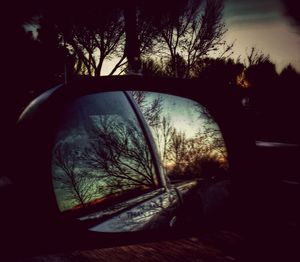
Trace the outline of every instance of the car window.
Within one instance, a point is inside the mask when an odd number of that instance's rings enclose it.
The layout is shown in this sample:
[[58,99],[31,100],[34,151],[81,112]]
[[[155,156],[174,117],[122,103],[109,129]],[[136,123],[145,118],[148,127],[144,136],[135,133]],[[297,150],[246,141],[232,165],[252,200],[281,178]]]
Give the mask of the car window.
[[52,169],[54,190],[60,211],[75,210],[130,198],[157,187],[157,180],[155,174],[153,161],[143,133],[124,92],[107,92],[83,96],[71,102],[61,114],[59,129],[57,133],[52,153]]
[[228,169],[228,158],[226,148],[222,134],[218,125],[209,113],[206,108],[194,101],[186,98],[165,94],[150,92],[133,92],[133,96],[140,107],[149,125],[160,155],[162,165],[169,179],[173,182],[196,178],[205,179],[215,179],[224,177]]

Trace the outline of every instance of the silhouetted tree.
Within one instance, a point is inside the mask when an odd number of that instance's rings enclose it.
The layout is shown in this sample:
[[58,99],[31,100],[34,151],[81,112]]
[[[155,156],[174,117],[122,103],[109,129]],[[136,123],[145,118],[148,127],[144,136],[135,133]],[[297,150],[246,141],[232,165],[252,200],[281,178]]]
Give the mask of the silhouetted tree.
[[[49,19],[57,28],[61,37],[61,44],[66,44],[72,54],[76,55],[77,61],[77,72],[87,74],[93,76],[100,76],[104,61],[112,58],[113,57],[119,57],[120,59],[112,70],[115,71],[117,67],[123,65],[125,59],[124,50],[124,39],[125,35],[124,20],[121,9],[112,3],[107,4],[105,8],[101,8],[98,4],[91,0],[83,12],[82,7],[75,5],[71,7],[66,7],[62,16],[57,18],[57,10],[45,12],[45,19]],[[67,13],[66,17],[63,16]]]
[[[299,104],[298,99],[299,101],[299,95],[300,79],[300,75],[296,70],[290,63],[289,65],[285,67],[282,71],[279,76],[280,83],[280,87],[278,91],[279,93],[278,95],[283,99],[285,96],[286,100],[290,101],[290,104],[294,105]],[[284,106],[288,106],[289,102],[287,101],[286,105]]]
[[246,55],[246,59],[245,64],[248,66],[246,67],[250,67],[254,65],[261,64],[265,63],[270,62],[270,57],[269,55],[265,55],[262,51],[257,49],[256,47],[252,47],[249,54],[248,52]]
[[165,69],[166,75],[170,76],[174,76],[174,72],[176,72],[176,77],[180,78],[184,78],[186,77],[186,73],[188,69],[188,66],[184,58],[178,54],[176,54],[176,55],[168,60],[165,65]]
[[[244,69],[244,65],[239,62],[229,58],[230,59],[216,58],[217,59],[211,58],[206,58],[197,61],[197,62],[192,70],[195,77],[200,77],[206,79],[212,86],[209,88],[216,88],[233,86],[237,85],[238,76],[242,73]],[[224,84],[214,84],[216,80]]]
[[294,82],[298,80],[299,78],[299,73],[297,73],[296,69],[290,64],[288,65],[284,68],[283,69],[281,73],[280,72],[280,77],[283,79],[288,81],[289,79],[292,82]]
[[179,65],[185,59],[185,74],[179,73],[186,77],[190,77],[190,71],[196,60],[202,57],[224,45],[223,36],[226,30],[222,20],[223,0],[190,0],[168,1],[161,3],[146,0],[140,1],[127,1],[123,3],[116,0],[105,4],[105,8],[94,0],[88,0],[83,11],[82,6],[78,4],[70,5],[60,4],[58,9],[57,1],[37,4],[35,15],[41,18],[39,22],[32,22],[41,27],[51,24],[58,36],[61,45],[66,47],[69,54],[76,58],[76,73],[100,76],[104,62],[113,59],[119,59],[110,73],[123,72],[129,56],[133,64],[140,60],[140,53],[143,57],[160,52],[167,52],[166,60],[170,61],[173,75],[178,75]]
[[268,58],[253,64],[247,67],[245,71],[245,76],[248,81],[250,86],[252,89],[254,94],[253,101],[257,110],[265,110],[269,108],[272,101],[272,95],[277,92],[278,84],[278,74],[276,71],[275,63],[274,65]]
[[143,58],[142,61],[141,72],[143,76],[164,76],[168,75],[166,71],[165,66],[162,60],[157,60],[149,58]]
[[290,122],[295,122],[294,119],[297,118],[297,115],[299,111],[299,95],[300,79],[300,75],[293,66],[289,64],[289,65],[285,67],[282,71],[279,76],[279,81],[280,85],[277,91],[277,105],[281,103],[281,111],[282,111],[286,112],[284,114],[286,118],[290,118]]
[[50,26],[38,29],[40,33],[37,39],[35,33],[34,34],[35,29],[29,27],[25,30],[20,23],[18,30],[15,31],[14,42],[5,52],[10,52],[11,55],[7,64],[6,62],[6,67],[10,68],[9,73],[5,74],[9,79],[10,83],[9,84],[10,88],[5,92],[11,92],[10,101],[11,99],[13,108],[9,112],[16,114],[12,116],[12,120],[15,121],[21,112],[33,98],[48,89],[62,82],[64,78],[64,67],[66,63],[70,63],[70,68],[72,68],[73,61],[71,56],[69,56],[67,51],[64,47],[59,45],[55,30]]
[[[256,49],[252,47],[251,52],[248,56],[248,66],[244,71],[244,76],[248,84],[248,88],[251,93],[251,97],[250,102],[254,111],[258,112],[255,119],[255,131],[258,139],[285,140],[297,140],[297,129],[294,123],[297,116],[298,92],[299,80],[297,80],[297,71],[290,65],[285,68],[280,75],[277,73],[275,64],[271,61],[269,56],[264,54]],[[278,123],[280,120],[280,126]]]
[[157,46],[163,54],[167,54],[173,69],[173,75],[178,77],[177,66],[179,56],[186,60],[186,68],[185,77],[189,77],[191,68],[193,68],[195,61],[206,55],[211,51],[215,50],[219,46],[223,44],[222,38],[225,32],[225,27],[222,21],[223,1],[216,0],[211,0],[205,1],[205,5],[200,0],[188,0],[184,1],[177,1],[176,3],[172,3],[172,7],[167,10],[164,10],[157,26],[159,34],[159,43],[164,43]]

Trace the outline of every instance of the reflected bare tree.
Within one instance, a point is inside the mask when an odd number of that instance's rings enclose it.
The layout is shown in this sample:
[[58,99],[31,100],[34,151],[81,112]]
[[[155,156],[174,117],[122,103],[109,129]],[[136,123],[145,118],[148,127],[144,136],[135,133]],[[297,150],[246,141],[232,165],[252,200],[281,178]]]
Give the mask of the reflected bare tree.
[[90,140],[89,145],[82,154],[82,160],[92,169],[97,169],[102,172],[95,174],[95,177],[99,177],[113,193],[139,187],[144,188],[154,187],[156,183],[153,173],[154,168],[152,159],[149,151],[148,146],[145,142],[143,135],[136,125],[121,121],[117,117],[111,116],[101,116],[99,121],[92,123],[89,129],[90,133]]
[[157,146],[160,154],[161,156],[162,163],[166,163],[169,157],[168,156],[168,149],[170,146],[171,141],[173,134],[175,131],[174,127],[170,124],[170,119],[164,116],[161,121],[159,125],[152,127],[153,134],[157,142]]
[[134,97],[139,105],[142,104],[141,111],[144,113],[151,109],[149,101],[154,101],[159,97],[161,98],[160,105],[156,115],[156,123],[154,126],[146,117],[146,120],[149,124],[161,158],[161,162],[169,176],[177,179],[198,177],[214,177],[221,173],[221,169],[226,170],[228,167],[227,153],[223,138],[219,128],[212,117],[206,109],[197,103],[192,103],[185,106],[192,106],[192,111],[197,112],[192,118],[199,118],[199,130],[194,135],[190,136],[176,128],[172,122],[170,116],[174,117],[179,116],[174,107],[174,113],[169,107],[167,113],[169,116],[166,116],[166,112],[164,106],[164,96],[160,94],[140,92],[142,93],[136,93]]
[[172,134],[171,139],[171,143],[169,144],[168,153],[168,160],[173,162],[174,164],[174,169],[178,170],[179,172],[183,171],[181,170],[184,165],[184,163],[186,156],[188,148],[187,145],[187,140],[186,136],[184,132],[178,132],[175,128]]
[[86,125],[87,129],[87,137],[82,137],[78,142],[78,146],[74,146],[72,140],[66,139],[56,145],[53,153],[54,165],[54,174],[53,178],[57,192],[57,196],[60,197],[60,189],[63,194],[61,203],[67,202],[68,207],[61,207],[61,209],[66,209],[82,207],[97,203],[111,196],[115,196],[147,190],[156,187],[157,183],[154,173],[154,168],[152,158],[147,144],[141,131],[132,120],[127,119],[126,122],[116,115],[102,115],[93,119]]
[[147,92],[143,91],[131,91],[132,95],[134,99],[138,105],[144,116],[148,124],[152,127],[158,126],[160,123],[160,117],[162,109],[163,98],[160,96],[157,97],[153,100],[149,102],[146,98],[147,96]]
[[226,169],[227,158],[226,149],[222,138],[216,130],[204,132],[200,131],[193,137],[187,138],[185,134],[174,129],[171,138],[171,143],[167,149],[168,155],[169,169],[168,167],[169,176],[180,178],[181,177],[198,177],[204,178],[215,177],[217,174],[216,170],[223,168]]
[[95,178],[89,176],[87,172],[82,168],[78,168],[78,159],[79,161],[78,153],[73,147],[66,143],[60,143],[56,145],[53,153],[54,155],[53,159],[54,161],[54,168],[58,169],[54,174],[53,179],[56,184],[56,188],[64,191],[65,195],[65,199],[71,201],[74,205],[78,204],[82,206],[87,206],[90,201],[97,196],[97,189],[95,186]]

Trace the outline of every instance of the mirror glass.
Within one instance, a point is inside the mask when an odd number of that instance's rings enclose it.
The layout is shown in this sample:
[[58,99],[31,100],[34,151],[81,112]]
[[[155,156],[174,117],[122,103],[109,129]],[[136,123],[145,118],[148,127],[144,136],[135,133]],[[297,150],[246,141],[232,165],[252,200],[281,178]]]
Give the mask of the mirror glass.
[[[66,103],[59,117],[59,123],[52,151],[52,180],[58,208],[63,214],[69,214],[92,232],[127,232],[175,227],[186,224],[186,217],[201,216],[219,208],[221,201],[227,194],[226,182],[228,167],[228,158],[223,136],[217,123],[205,108],[197,102],[186,98],[160,93],[135,91],[125,92],[106,92],[84,95]],[[192,219],[198,224],[199,218]]]
[[59,209],[64,212],[77,210],[101,204],[105,206],[142,194],[157,187],[157,179],[151,154],[140,126],[126,97],[123,92],[108,92],[83,96],[71,102],[61,114],[59,130],[56,136],[55,144],[53,148],[52,163],[53,184]]
[[150,128],[161,158],[161,163],[167,175],[171,182],[179,182],[183,180],[196,178],[208,180],[218,180],[224,178],[228,169],[228,159],[227,152],[223,137],[218,124],[204,107],[195,101],[185,98],[172,95],[151,92],[136,91],[132,92],[134,98],[142,112]]

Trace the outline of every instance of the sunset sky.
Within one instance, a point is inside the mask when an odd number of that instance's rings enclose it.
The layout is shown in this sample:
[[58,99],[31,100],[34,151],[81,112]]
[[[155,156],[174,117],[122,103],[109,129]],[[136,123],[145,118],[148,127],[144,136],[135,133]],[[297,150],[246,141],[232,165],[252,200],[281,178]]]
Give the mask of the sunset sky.
[[276,65],[279,72],[289,63],[296,67],[297,71],[300,72],[300,30],[293,26],[291,18],[286,16],[283,5],[280,0],[225,0],[224,18],[228,31],[225,38],[229,41],[235,41],[233,59],[240,55],[242,62],[245,56],[246,50],[254,46],[261,50],[266,54],[269,54],[271,59]]
[[[229,43],[234,41],[233,54],[231,58],[235,59],[239,57],[243,63],[246,55],[253,46],[260,50],[265,54],[270,56],[271,61],[275,63],[277,71],[279,72],[290,63],[300,72],[300,28],[295,27],[291,18],[286,15],[284,6],[280,0],[225,0],[224,17],[224,21],[226,24],[227,31],[225,38]],[[116,61],[106,61],[102,70],[102,74],[108,74]]]

